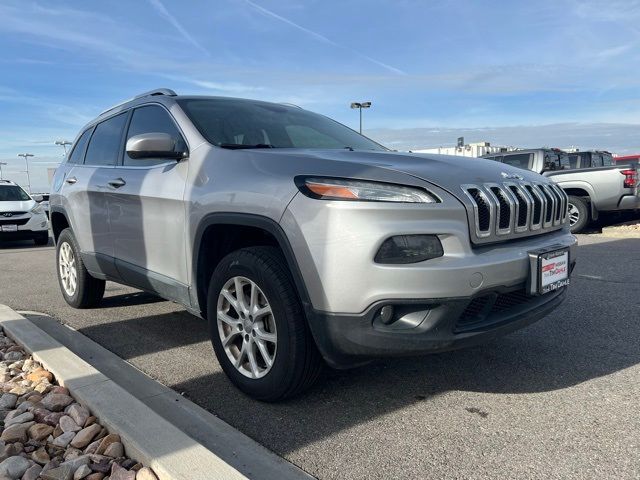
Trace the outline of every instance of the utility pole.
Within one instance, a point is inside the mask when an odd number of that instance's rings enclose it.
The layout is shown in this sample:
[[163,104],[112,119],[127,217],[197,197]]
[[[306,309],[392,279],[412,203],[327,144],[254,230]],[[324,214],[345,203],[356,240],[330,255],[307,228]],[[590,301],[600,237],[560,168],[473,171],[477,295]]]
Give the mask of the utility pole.
[[2,180],[3,179],[2,174],[2,166],[4,166],[9,165],[5,162],[0,162],[0,180]]
[[350,106],[352,110],[353,109],[359,109],[359,133],[362,134],[362,109],[371,107],[371,102],[369,101],[367,102],[352,102]]
[[23,157],[25,161],[26,166],[26,170],[28,186],[29,194],[31,194],[31,187],[29,169],[28,158],[30,157],[34,157],[34,155],[29,153],[21,153],[23,154],[18,154],[19,157]]
[[72,145],[72,142],[65,140],[61,139],[63,140],[57,140],[54,142],[56,146],[57,145],[63,146],[64,152],[65,158],[67,153],[66,146],[68,145]]

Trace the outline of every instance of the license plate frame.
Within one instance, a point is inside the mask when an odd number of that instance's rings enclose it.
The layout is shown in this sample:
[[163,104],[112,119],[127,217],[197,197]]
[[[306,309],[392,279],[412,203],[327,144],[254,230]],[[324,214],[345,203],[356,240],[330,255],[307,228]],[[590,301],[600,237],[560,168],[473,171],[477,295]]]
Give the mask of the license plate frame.
[[3,232],[17,232],[18,230],[18,225],[16,224],[6,224],[0,226],[0,230]]
[[527,288],[529,294],[535,296],[544,295],[557,290],[570,284],[570,270],[571,260],[569,247],[554,246],[544,249],[528,252],[530,261],[530,273]]

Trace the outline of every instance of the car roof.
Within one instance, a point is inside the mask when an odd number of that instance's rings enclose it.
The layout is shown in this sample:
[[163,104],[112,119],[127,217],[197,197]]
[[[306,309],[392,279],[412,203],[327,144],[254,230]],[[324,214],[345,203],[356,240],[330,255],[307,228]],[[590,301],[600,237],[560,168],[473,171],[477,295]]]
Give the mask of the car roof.
[[0,180],[0,187],[5,186],[17,186],[17,184],[12,181],[4,179]]

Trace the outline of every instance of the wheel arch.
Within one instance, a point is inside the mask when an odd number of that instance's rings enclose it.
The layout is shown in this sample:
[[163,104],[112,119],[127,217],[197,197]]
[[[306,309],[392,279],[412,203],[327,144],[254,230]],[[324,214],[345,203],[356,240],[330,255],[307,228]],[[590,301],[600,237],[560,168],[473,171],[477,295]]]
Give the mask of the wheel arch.
[[311,305],[307,289],[292,248],[283,230],[275,220],[260,215],[239,213],[213,213],[205,216],[198,225],[194,239],[192,253],[192,276],[191,301],[195,311],[205,318],[207,314],[207,300],[208,287],[211,275],[219,262],[225,255],[242,247],[262,245],[272,245],[278,247],[286,261],[298,296],[306,313]]
[[53,233],[54,241],[56,245],[61,232],[66,228],[71,226],[66,212],[63,208],[55,206],[51,208],[50,217],[50,221],[52,233]]
[[585,183],[584,185],[578,184],[558,184],[565,192],[569,196],[574,196],[578,197],[585,198],[589,205],[591,215],[591,219],[597,220],[598,216],[598,211],[592,199],[595,194],[590,185]]

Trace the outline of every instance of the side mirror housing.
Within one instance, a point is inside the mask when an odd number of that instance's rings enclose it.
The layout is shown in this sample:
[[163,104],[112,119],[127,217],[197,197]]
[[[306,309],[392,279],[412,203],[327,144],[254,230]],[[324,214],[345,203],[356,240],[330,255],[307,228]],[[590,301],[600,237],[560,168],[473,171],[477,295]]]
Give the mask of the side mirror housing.
[[33,194],[32,199],[38,203],[42,202],[43,200],[43,196],[41,195],[34,195]]
[[126,144],[126,151],[130,158],[135,159],[160,158],[174,159],[178,160],[187,157],[187,152],[182,149],[176,149],[176,142],[169,134],[156,132],[135,135],[129,139]]

